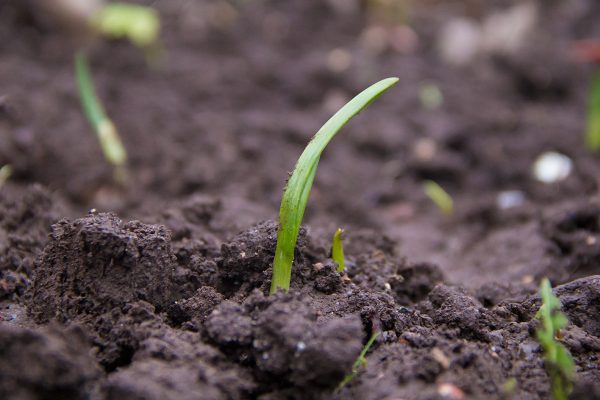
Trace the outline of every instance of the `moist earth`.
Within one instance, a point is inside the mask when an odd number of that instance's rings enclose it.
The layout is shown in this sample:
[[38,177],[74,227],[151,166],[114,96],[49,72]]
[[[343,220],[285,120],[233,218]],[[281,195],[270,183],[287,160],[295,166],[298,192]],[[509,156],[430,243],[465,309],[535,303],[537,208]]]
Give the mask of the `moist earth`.
[[[149,64],[140,50],[123,41],[94,40],[62,30],[29,1],[7,0],[0,3],[0,165],[10,164],[15,172],[0,190],[0,399],[548,399],[550,386],[541,348],[536,340],[539,280],[548,276],[570,322],[560,339],[573,356],[577,370],[571,399],[600,399],[600,200],[598,192],[600,160],[583,146],[587,90],[594,66],[573,62],[572,42],[599,37],[600,6],[593,0],[565,2],[530,1],[404,2],[405,8],[364,1],[152,2],[161,15],[163,58]],[[268,295],[277,235],[277,213],[282,187],[300,152],[321,123],[360,89],[385,76],[399,76],[399,84],[348,125],[323,155],[296,248],[290,292]],[[117,185],[80,110],[72,74],[73,53],[82,48],[87,51],[98,91],[128,150],[128,184]],[[569,155],[574,167],[566,179],[549,184],[535,180],[530,169],[535,159],[548,150]],[[485,37],[466,64],[449,44],[449,23],[465,23]],[[529,16],[536,15],[516,48],[491,39],[506,15]],[[451,217],[442,215],[425,196],[421,182],[434,179],[452,195],[456,207]],[[330,255],[331,236],[342,225],[347,269],[340,273]],[[418,99],[425,85],[434,84],[444,96],[438,107]],[[378,334],[356,376],[342,386],[368,339]],[[500,201],[515,190],[520,194],[509,203]]]

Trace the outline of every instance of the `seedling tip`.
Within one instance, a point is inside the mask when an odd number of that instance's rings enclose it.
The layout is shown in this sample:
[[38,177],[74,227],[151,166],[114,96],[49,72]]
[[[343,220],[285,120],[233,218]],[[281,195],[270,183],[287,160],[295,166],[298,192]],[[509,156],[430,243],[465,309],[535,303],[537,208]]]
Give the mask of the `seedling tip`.
[[337,272],[343,272],[345,268],[345,264],[343,247],[342,238],[341,238],[343,231],[341,228],[338,228],[334,234],[332,241],[332,248],[331,255],[332,253],[332,258],[338,265]]

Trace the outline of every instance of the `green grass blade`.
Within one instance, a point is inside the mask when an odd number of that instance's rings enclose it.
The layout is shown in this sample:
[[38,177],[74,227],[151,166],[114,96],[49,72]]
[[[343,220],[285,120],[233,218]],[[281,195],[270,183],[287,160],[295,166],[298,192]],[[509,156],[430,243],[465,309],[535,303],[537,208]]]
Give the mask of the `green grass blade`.
[[449,216],[453,214],[453,200],[451,196],[437,183],[430,180],[424,181],[424,190],[426,194],[436,205],[442,212],[444,214]]
[[585,139],[585,144],[587,149],[592,152],[596,152],[600,151],[600,71],[597,71],[592,78],[592,84],[588,102],[587,119],[587,123]]
[[127,158],[126,152],[115,127],[112,122],[107,116],[95,93],[90,72],[85,56],[80,52],[75,55],[75,72],[77,84],[82,105],[85,115],[92,126],[98,138],[105,158],[108,162],[117,167],[123,166]]
[[342,388],[355,378],[359,371],[361,367],[366,366],[367,362],[365,357],[367,353],[381,332],[374,332],[370,338],[363,348],[361,352],[355,361],[352,368],[351,372],[346,375],[342,381],[338,386],[338,390]]
[[344,106],[321,127],[302,153],[289,180],[283,193],[280,210],[277,244],[273,268],[273,277],[270,292],[272,294],[281,288],[287,291],[290,285],[291,271],[298,233],[315,175],[320,156],[327,145],[341,128],[347,124],[350,120],[397,82],[398,78],[387,78],[367,88]]
[[335,233],[333,237],[332,244],[332,258],[338,265],[337,272],[343,272],[345,268],[345,263],[343,247],[341,236],[343,232],[342,228],[338,228]]

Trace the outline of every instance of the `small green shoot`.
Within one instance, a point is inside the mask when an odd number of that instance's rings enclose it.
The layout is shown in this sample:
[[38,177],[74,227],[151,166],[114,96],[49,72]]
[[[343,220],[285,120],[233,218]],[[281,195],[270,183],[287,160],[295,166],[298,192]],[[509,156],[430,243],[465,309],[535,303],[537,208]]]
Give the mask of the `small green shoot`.
[[337,272],[343,272],[345,268],[344,256],[343,245],[341,236],[343,232],[342,228],[338,228],[334,234],[332,242],[332,251],[331,249],[332,258],[338,265]]
[[107,116],[95,93],[88,65],[85,56],[81,53],[77,53],[75,59],[75,69],[77,84],[82,105],[86,116],[93,128],[98,138],[105,158],[109,163],[115,167],[115,177],[118,181],[124,177],[124,167],[127,159],[127,155],[124,147],[116,129],[113,123]]
[[114,38],[126,38],[139,47],[146,50],[156,46],[160,30],[160,22],[159,17],[156,11],[149,7],[134,4],[115,2],[106,5],[100,9],[92,19],[92,26],[102,34]]
[[12,166],[9,164],[4,164],[0,169],[0,187],[4,186],[4,185],[8,180],[12,174]]
[[453,214],[453,200],[451,196],[437,183],[430,180],[424,181],[424,189],[425,193],[432,201],[442,212],[445,215],[449,216]]
[[370,338],[363,348],[361,352],[355,361],[352,368],[351,372],[346,375],[342,381],[338,386],[338,390],[342,388],[354,379],[357,375],[361,367],[367,367],[366,357],[365,359],[366,354],[369,350],[378,336],[379,336],[380,332],[375,332]]
[[440,89],[435,83],[430,82],[426,82],[420,85],[419,92],[419,99],[421,104],[423,108],[430,110],[436,110],[440,108],[443,104],[444,99],[442,93]]
[[294,251],[299,231],[320,157],[326,146],[343,126],[397,82],[399,78],[388,78],[374,84],[356,96],[328,120],[315,135],[305,149],[298,160],[294,170],[286,185],[281,201],[277,242],[273,268],[273,278],[269,294],[275,293],[279,288],[289,291],[291,276],[291,270],[294,257]]
[[571,390],[574,376],[574,362],[569,352],[557,339],[561,335],[560,330],[564,328],[568,325],[568,321],[565,315],[560,311],[561,305],[560,301],[553,293],[549,280],[546,277],[541,284],[540,292],[542,300],[542,304],[536,316],[541,321],[541,325],[537,332],[537,338],[544,351],[545,366],[551,382],[551,392],[554,400],[566,400]]
[[588,100],[587,121],[585,140],[586,148],[591,152],[596,152],[600,151],[600,70],[593,75],[591,89]]

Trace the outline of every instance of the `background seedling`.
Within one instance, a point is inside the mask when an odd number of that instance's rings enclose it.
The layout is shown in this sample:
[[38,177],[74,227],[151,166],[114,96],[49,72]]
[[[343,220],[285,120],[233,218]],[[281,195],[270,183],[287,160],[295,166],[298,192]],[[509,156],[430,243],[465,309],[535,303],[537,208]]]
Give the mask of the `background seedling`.
[[589,96],[587,115],[587,124],[585,138],[585,144],[587,149],[592,152],[596,152],[600,151],[600,70],[593,75],[591,88]]
[[4,185],[8,180],[12,174],[12,166],[8,164],[4,165],[0,168],[0,187],[4,186]]
[[436,110],[440,108],[443,104],[443,95],[439,87],[435,83],[429,82],[425,82],[420,85],[419,91],[419,99],[422,107],[429,110]]
[[428,180],[424,182],[424,189],[425,193],[444,214],[449,216],[453,214],[453,199],[440,185],[433,181]]
[[95,93],[87,61],[83,53],[77,53],[75,59],[75,70],[77,83],[82,106],[86,116],[93,128],[99,140],[105,159],[115,167],[115,181],[122,182],[125,178],[125,165],[127,158],[126,152],[118,133],[113,123],[107,116]]
[[560,330],[564,328],[568,325],[568,321],[565,315],[560,311],[561,305],[560,301],[553,293],[549,281],[546,277],[541,284],[540,292],[542,300],[542,304],[537,314],[537,318],[540,319],[541,325],[537,332],[537,338],[544,351],[545,366],[551,382],[551,392],[554,400],[566,400],[571,390],[574,373],[574,362],[569,352],[557,339],[560,335]]
[[342,272],[345,268],[344,256],[343,245],[341,236],[343,232],[342,228],[338,228],[334,234],[332,242],[332,258],[338,265],[337,272]]
[[359,371],[361,367],[367,367],[366,357],[365,359],[366,354],[369,350],[378,336],[379,336],[380,332],[375,332],[370,338],[363,348],[361,352],[356,360],[353,365],[351,372],[346,375],[338,387],[339,390],[346,385],[355,378]]
[[289,290],[294,252],[298,234],[320,157],[324,149],[340,129],[365,108],[397,82],[398,78],[388,78],[374,84],[356,96],[327,121],[315,135],[303,152],[298,160],[294,170],[286,185],[281,201],[277,242],[273,268],[273,277],[270,291],[271,295],[279,289]]
[[157,12],[152,8],[134,4],[116,2],[104,6],[94,15],[91,22],[93,27],[103,35],[114,38],[125,38],[146,51],[156,48],[160,29],[160,21]]

